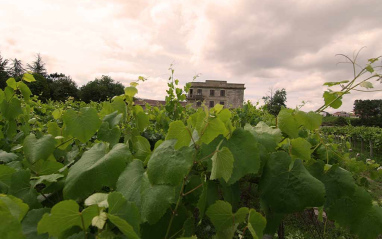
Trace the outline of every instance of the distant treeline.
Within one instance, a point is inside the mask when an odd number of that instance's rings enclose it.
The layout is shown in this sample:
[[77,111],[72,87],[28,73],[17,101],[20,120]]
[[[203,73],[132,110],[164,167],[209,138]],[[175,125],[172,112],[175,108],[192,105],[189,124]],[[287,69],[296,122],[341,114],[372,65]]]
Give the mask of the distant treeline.
[[78,87],[71,77],[62,73],[48,73],[40,54],[37,54],[35,60],[30,64],[24,66],[22,62],[16,58],[12,59],[4,59],[0,53],[0,88],[3,89],[6,87],[6,81],[11,77],[19,81],[24,73],[28,71],[32,72],[33,75],[36,80],[35,82],[27,83],[33,95],[38,95],[40,100],[45,101],[50,99],[56,101],[64,101],[68,99],[68,97],[72,97],[76,100],[81,100],[86,102],[95,101],[97,102],[104,101],[113,97],[124,93],[124,86],[120,83],[115,81],[109,76],[102,75],[101,77],[89,82],[82,87]]
[[359,116],[356,118],[346,118],[342,117],[328,116],[324,117],[323,121],[323,125],[330,126],[343,126],[348,125],[357,126],[382,127],[382,100],[355,100],[353,109],[356,116]]

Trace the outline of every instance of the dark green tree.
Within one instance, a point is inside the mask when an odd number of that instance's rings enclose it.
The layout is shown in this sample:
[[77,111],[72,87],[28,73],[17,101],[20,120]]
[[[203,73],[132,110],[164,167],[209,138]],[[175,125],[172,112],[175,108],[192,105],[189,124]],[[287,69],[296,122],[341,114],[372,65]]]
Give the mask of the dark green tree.
[[113,82],[115,81],[109,76],[107,76],[103,75],[100,79],[97,78],[93,81],[91,81],[86,84],[80,88],[80,93],[79,91],[80,99],[83,101],[88,102],[93,101],[98,102],[107,100],[117,95],[123,94],[124,92],[124,87],[121,83],[117,82]]
[[285,105],[287,99],[286,96],[287,94],[284,88],[280,90],[277,90],[273,95],[273,91],[271,89],[271,94],[272,95],[263,97],[263,99],[265,102],[266,108],[271,115],[277,116],[280,111],[282,106],[285,107],[286,107],[286,103]]
[[6,86],[6,82],[9,77],[10,77],[8,73],[8,60],[3,58],[0,52],[0,89],[4,89]]
[[36,81],[32,82],[31,82],[27,84],[31,91],[33,95],[37,95],[38,96],[40,100],[44,101],[44,102],[50,99],[50,90],[47,79],[44,76],[37,73],[33,73],[33,75]]
[[31,64],[27,64],[27,69],[34,73],[39,74],[45,77],[47,75],[47,71],[45,67],[45,63],[42,60],[40,53],[37,53],[35,61]]
[[67,100],[68,97],[72,97],[76,99],[78,98],[78,91],[77,84],[73,81],[71,77],[66,75],[62,73],[53,73],[48,76],[47,79],[49,85],[51,98],[53,100],[59,101],[63,101]]
[[16,79],[16,80],[20,80],[22,75],[25,73],[25,70],[21,61],[16,58],[15,57],[12,61],[11,65],[8,72],[9,72],[10,76]]

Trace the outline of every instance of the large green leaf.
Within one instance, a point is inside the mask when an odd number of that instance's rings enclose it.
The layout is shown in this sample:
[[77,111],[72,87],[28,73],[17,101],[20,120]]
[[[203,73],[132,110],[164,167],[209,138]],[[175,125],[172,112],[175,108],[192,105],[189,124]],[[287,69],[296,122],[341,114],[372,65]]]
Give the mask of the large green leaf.
[[100,127],[97,134],[97,138],[102,141],[110,143],[111,146],[113,146],[118,143],[121,135],[121,131],[120,131],[119,127],[114,127],[110,129],[109,127],[109,123],[107,122],[103,122]]
[[135,203],[139,208],[141,204],[141,194],[140,194],[143,181],[143,175],[145,171],[143,167],[143,162],[139,160],[135,160],[131,162],[121,174],[118,180],[117,185],[117,191],[119,192],[129,201],[135,202]]
[[244,129],[250,131],[253,135],[257,142],[263,145],[269,151],[273,151],[281,140],[282,139],[282,135],[280,129],[274,129],[270,127],[265,123],[264,122],[260,122],[254,127],[253,128],[250,124],[245,125]]
[[130,224],[121,218],[117,216],[110,214],[108,214],[108,219],[115,225],[119,228],[122,233],[130,239],[139,239],[139,237],[135,232]]
[[222,178],[223,178],[227,183],[230,178],[233,170],[233,166],[234,158],[231,152],[227,147],[223,147],[220,151],[218,148],[216,153],[211,157],[212,163],[212,167],[210,179],[212,179],[210,180]]
[[277,117],[278,127],[279,129],[290,137],[292,138],[296,138],[298,137],[299,127],[300,126],[299,124],[292,113],[293,111],[289,109],[282,109],[279,113]]
[[49,233],[50,236],[54,236],[58,237],[63,232],[75,226],[78,226],[83,229],[87,229],[91,223],[91,221],[94,217],[98,215],[98,206],[94,205],[85,209],[81,212],[79,212],[79,205],[75,201],[71,200],[66,200],[58,203],[52,208],[50,214],[46,213],[39,222],[37,228],[38,234],[45,233]]
[[218,135],[223,134],[226,132],[226,128],[224,124],[220,119],[216,118],[212,119],[210,119],[204,127],[201,132],[200,141],[200,143],[203,143],[208,144],[215,139]]
[[141,206],[141,215],[144,221],[148,221],[150,224],[154,224],[165,214],[171,203],[174,203],[175,199],[175,188],[171,186],[165,185],[152,185],[148,182],[148,178],[143,180],[147,181],[143,184],[145,185],[142,191]]
[[203,183],[203,189],[202,194],[201,194],[197,204],[197,208],[199,209],[200,217],[203,218],[205,212],[208,207],[216,202],[219,198],[219,191],[217,184],[216,185],[215,181],[208,181]]
[[0,227],[0,234],[2,239],[25,239],[25,236],[23,235],[22,228],[20,223],[11,213],[4,211],[0,211],[0,216],[1,220]]
[[0,111],[3,116],[8,120],[11,121],[15,119],[21,114],[22,114],[21,102],[20,100],[16,98],[13,98],[9,101],[11,102],[8,102],[5,100],[4,99],[0,105]]
[[0,192],[3,193],[7,193],[10,187],[12,175],[17,171],[15,169],[10,167],[6,165],[0,165]]
[[175,199],[175,188],[167,185],[151,185],[143,168],[143,162],[139,160],[135,160],[130,163],[120,177],[117,184],[117,190],[129,201],[135,202],[138,207],[140,208],[143,221],[147,221],[151,224],[154,224],[163,216],[170,205]]
[[261,199],[265,201],[273,212],[278,213],[292,213],[301,211],[308,207],[322,206],[324,203],[325,190],[324,185],[310,174],[299,159],[295,160],[291,167],[292,160],[288,154],[284,152],[276,152],[271,155],[271,157],[265,165],[260,183]]
[[134,202],[129,202],[125,199],[121,193],[117,192],[112,192],[114,193],[109,194],[107,201],[108,201],[109,207],[108,214],[111,215],[117,216],[122,219],[126,221],[128,224],[132,226],[135,232],[139,235],[140,231],[140,227],[141,219],[140,215],[139,210],[135,204]]
[[249,213],[248,222],[248,228],[251,233],[252,237],[255,239],[262,239],[263,237],[263,232],[266,226],[266,220],[261,214],[257,212],[253,209],[250,209]]
[[174,147],[176,148],[174,149],[178,149],[184,146],[189,146],[191,140],[191,136],[189,130],[184,124],[183,122],[179,120],[180,121],[175,121],[170,123],[169,129],[167,134],[166,136],[166,140],[176,139],[177,141]]
[[[342,96],[339,94],[335,92],[325,91],[323,95],[326,106],[327,105],[335,109],[338,109],[342,104]],[[338,100],[337,98],[338,96]]]
[[217,231],[221,231],[225,229],[235,225],[236,223],[240,223],[244,222],[247,216],[249,211],[248,208],[244,207],[240,208],[234,215],[232,212],[232,207],[228,202],[222,201],[219,200],[208,208],[206,214],[210,219],[214,226]]
[[13,161],[19,157],[17,155],[13,153],[9,153],[5,151],[1,150],[0,151],[0,162],[7,163]]
[[42,208],[38,209],[34,209],[29,211],[25,217],[22,222],[22,226],[23,234],[29,239],[48,239],[48,234],[46,233],[38,235],[37,231],[37,227],[38,223],[41,219],[45,213],[49,213],[50,209],[48,208]]
[[322,120],[322,116],[319,114],[314,112],[310,112],[306,113],[302,111],[297,111],[296,115],[295,113],[295,118],[298,122],[299,124],[303,125],[306,129],[313,130],[317,129],[321,126]]
[[324,164],[319,162],[311,167],[311,172],[325,184],[326,194],[325,212],[326,212],[329,219],[334,220],[340,225],[344,227],[348,227],[352,233],[358,234],[360,238],[370,239],[375,238],[382,232],[382,209],[378,206],[373,206],[371,196],[363,189],[357,186],[355,183],[351,173],[341,168],[337,165],[332,166],[329,170],[325,171],[324,168]]
[[253,135],[249,132],[242,129],[238,128],[233,133],[230,139],[222,143],[222,147],[227,147],[231,152],[234,158],[234,166],[232,174],[227,184],[232,184],[234,183],[244,176],[248,174],[256,174],[260,168],[260,156],[258,147],[258,143],[254,139]]
[[102,143],[94,145],[92,148],[84,153],[80,160],[75,163],[69,170],[68,176],[67,176],[63,192],[65,197],[73,199],[84,198],[96,190],[100,190],[103,186],[114,187],[120,174],[124,169],[129,161],[131,161],[131,154],[127,146],[123,144],[117,144],[107,153],[108,148],[106,144]]
[[101,125],[101,121],[97,115],[97,111],[93,108],[85,107],[80,109],[78,113],[74,110],[70,109],[65,112],[63,116],[63,120],[66,126],[67,132],[72,136],[84,143],[88,141],[97,131]]
[[134,157],[142,160],[143,162],[151,153],[151,147],[149,142],[145,137],[139,136],[137,136],[133,138],[133,143]]
[[0,194],[0,212],[8,212],[20,222],[24,217],[28,211],[30,207],[26,204],[22,202],[22,200],[11,195]]
[[9,191],[9,194],[11,194],[21,199],[26,203],[28,204],[30,208],[36,208],[41,207],[40,203],[37,200],[37,194],[36,190],[32,187],[30,183],[30,179],[31,175],[29,170],[19,170],[12,175],[11,179],[11,183]]
[[24,138],[23,147],[24,153],[27,158],[32,164],[41,159],[44,160],[48,158],[53,152],[55,148],[55,143],[56,145],[55,139],[50,135],[45,135],[41,138],[37,139],[35,135],[31,134]]
[[308,161],[309,159],[310,161],[311,149],[311,144],[306,140],[302,138],[291,139],[291,154],[293,158],[297,158]]
[[154,184],[166,184],[175,186],[180,184],[192,166],[193,164],[193,152],[192,148],[186,147],[182,148],[179,150],[175,150],[174,146],[177,140],[165,140],[159,147],[155,149],[148,163],[147,173],[151,183]]

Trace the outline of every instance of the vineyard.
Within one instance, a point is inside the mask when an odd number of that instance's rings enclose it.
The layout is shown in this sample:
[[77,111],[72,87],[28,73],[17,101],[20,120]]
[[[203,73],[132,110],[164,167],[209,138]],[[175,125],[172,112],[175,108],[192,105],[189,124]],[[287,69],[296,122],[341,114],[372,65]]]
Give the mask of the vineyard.
[[[352,81],[340,91],[327,91],[324,95],[326,104],[316,112],[304,112],[297,109],[282,109],[276,118],[250,104],[246,104],[242,109],[231,110],[218,105],[210,109],[204,106],[197,109],[182,107],[179,102],[184,99],[186,90],[177,87],[178,81],[170,77],[166,107],[142,107],[134,104],[134,97],[138,92],[136,82],[125,88],[125,93],[108,101],[87,103],[69,100],[63,103],[50,101],[44,103],[34,97],[26,84],[35,80],[30,74],[25,74],[20,82],[10,78],[4,91],[0,90],[0,212],[2,219],[0,223],[0,238],[151,238],[169,239],[179,238],[259,238],[282,235],[283,221],[291,214],[316,211],[318,221],[326,226],[331,223],[362,239],[372,239],[382,233],[382,211],[379,199],[369,192],[367,184],[372,181],[380,181],[382,173],[377,162],[367,162],[353,158],[337,146],[338,142],[330,139],[329,134],[340,134],[339,129],[330,128],[320,129],[322,118],[318,112],[328,107],[338,108],[343,95],[357,85]],[[372,129],[370,134],[364,129],[355,132],[344,129],[344,135],[373,141],[376,148],[381,146],[380,130]],[[371,66],[376,60],[372,59],[363,71],[373,73]],[[327,82],[330,87],[348,82]],[[327,238],[325,227],[319,238]]]

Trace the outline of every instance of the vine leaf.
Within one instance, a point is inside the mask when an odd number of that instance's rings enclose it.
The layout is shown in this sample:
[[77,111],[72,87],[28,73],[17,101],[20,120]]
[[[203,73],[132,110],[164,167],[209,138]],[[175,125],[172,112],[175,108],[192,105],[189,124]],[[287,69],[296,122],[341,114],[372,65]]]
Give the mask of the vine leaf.
[[210,179],[212,180],[222,178],[223,178],[227,183],[230,178],[232,174],[234,158],[231,152],[227,147],[223,147],[221,150],[217,150],[211,159],[212,161],[212,167]]
[[25,217],[22,222],[22,226],[23,234],[29,239],[29,238],[34,239],[48,239],[49,235],[45,233],[46,234],[42,234],[38,235],[37,230],[37,226],[43,215],[50,212],[50,208],[41,208],[39,209],[34,209],[29,211]]
[[183,180],[186,175],[193,164],[193,152],[192,148],[186,147],[176,151],[174,147],[176,140],[166,140],[154,151],[148,163],[147,168],[147,173],[151,183],[154,184],[165,184],[175,186],[179,185]]
[[300,126],[295,118],[293,114],[293,110],[283,108],[279,113],[277,117],[278,127],[280,130],[286,134],[291,138],[296,138],[298,137],[299,127]]
[[139,239],[139,236],[136,234],[131,225],[121,218],[117,216],[110,214],[108,214],[108,219],[115,225],[116,225],[121,232],[130,239]]
[[117,185],[116,190],[122,194],[126,199],[128,201],[136,202],[135,203],[139,208],[141,204],[141,194],[140,194],[143,181],[143,176],[145,172],[143,165],[143,162],[139,160],[133,160],[135,161],[131,162],[121,174],[117,182]]
[[63,116],[63,121],[66,127],[67,133],[76,138],[82,142],[82,143],[86,143],[97,131],[101,125],[101,121],[98,116],[97,111],[93,108],[85,107],[80,109],[78,113],[74,110],[70,109],[65,112]]
[[131,154],[128,148],[125,144],[117,144],[107,153],[108,146],[102,142],[94,145],[91,149],[85,152],[82,156],[69,170],[65,183],[64,190],[63,188],[64,197],[73,199],[84,198],[96,190],[100,190],[103,186],[114,187],[120,174],[124,169],[129,161],[131,161]]
[[[323,95],[326,106],[327,105],[335,109],[338,109],[342,104],[342,99],[341,101],[342,96],[339,94],[335,92],[333,92],[325,91]],[[339,97],[338,99],[336,98]]]
[[322,115],[319,114],[314,112],[308,112],[308,113],[301,111],[297,111],[297,112],[295,115],[295,119],[297,120],[299,124],[303,125],[306,129],[310,130],[314,130],[319,128],[321,126],[322,120]]
[[39,234],[44,233],[49,233],[50,237],[51,236],[59,237],[62,232],[75,226],[78,226],[83,229],[87,229],[91,223],[92,219],[98,215],[98,206],[94,205],[85,209],[81,212],[79,212],[79,205],[75,201],[71,200],[66,200],[58,203],[52,208],[50,214],[46,213],[39,222],[37,226],[37,230]]
[[124,220],[130,225],[131,225],[134,230],[138,235],[140,231],[140,227],[141,219],[138,207],[136,206],[134,202],[129,202],[125,199],[121,193],[117,192],[114,192],[109,194],[107,201],[110,206],[108,211],[108,215],[111,215],[116,216]]
[[151,147],[149,141],[144,137],[140,136],[136,136],[133,140],[133,148],[135,152],[134,155],[134,157],[139,159],[143,161],[148,157],[151,155]]
[[225,229],[233,226],[240,223],[244,222],[249,212],[248,208],[244,207],[240,208],[234,215],[232,212],[232,206],[227,202],[219,200],[209,207],[206,213],[206,214],[210,219],[214,226],[217,231],[221,231]]
[[246,124],[244,128],[246,130],[252,133],[257,142],[263,145],[267,150],[268,151],[274,151],[277,146],[277,145],[282,139],[282,134],[280,129],[274,129],[270,127],[265,123],[264,122],[260,122],[254,127],[249,124]]
[[231,177],[227,183],[229,184],[233,184],[237,181],[244,176],[248,174],[256,174],[260,167],[260,156],[258,148],[258,143],[254,139],[253,135],[249,132],[239,128],[232,133],[232,135],[229,140],[223,142],[221,147],[227,147],[231,152],[234,158],[233,169]]
[[29,210],[29,206],[27,204],[23,203],[23,201],[11,195],[8,195],[0,194],[0,212],[8,212],[20,222],[24,217],[28,211]]
[[309,173],[302,163],[301,159],[296,159],[290,169],[291,161],[292,163],[290,156],[284,152],[276,152],[271,155],[270,159],[266,163],[260,183],[261,199],[265,201],[272,211],[276,213],[291,213],[301,211],[308,207],[321,206],[324,204],[325,188],[323,184]]
[[191,136],[187,128],[182,121],[175,121],[170,123],[168,132],[166,136],[166,140],[176,139],[177,141],[174,147],[175,149],[179,149],[184,146],[189,146],[191,140]]
[[291,156],[294,158],[298,158],[304,160],[309,161],[311,157],[311,153],[310,150],[312,146],[311,145],[308,141],[302,138],[291,139]]
[[256,239],[262,239],[263,237],[263,232],[266,226],[266,219],[259,213],[255,211],[257,210],[252,209],[251,208],[249,212],[248,223],[248,228],[251,233],[253,238]]

